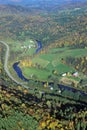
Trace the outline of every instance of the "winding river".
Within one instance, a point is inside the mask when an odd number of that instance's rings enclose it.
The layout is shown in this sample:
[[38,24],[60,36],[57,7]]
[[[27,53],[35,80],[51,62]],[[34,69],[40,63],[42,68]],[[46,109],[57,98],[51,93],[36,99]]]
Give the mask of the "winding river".
[[39,53],[42,48],[42,43],[40,41],[36,40],[38,48],[36,49],[35,53]]
[[7,74],[9,77],[11,79],[16,83],[27,89],[30,89],[29,86],[24,85],[23,83],[16,80],[9,71],[8,66],[9,52],[10,49],[9,48],[8,44],[3,41],[0,41],[0,43],[4,45],[6,48],[5,58],[4,65],[4,69]]
[[[30,89],[28,88],[30,87],[26,86],[20,82],[15,79],[11,74],[8,69],[8,62],[9,52],[9,48],[8,44],[2,41],[0,41],[0,43],[4,44],[6,47],[7,48],[5,57],[4,68],[7,74],[12,80],[18,84],[19,84],[25,88]],[[20,62],[19,61],[15,63],[14,62],[13,67],[17,74],[19,78],[20,78],[24,81],[30,82],[29,81],[29,79],[25,78],[22,73],[22,71],[20,67],[18,65]],[[59,84],[58,86],[62,91],[62,89],[65,90],[71,91],[75,93],[78,92],[82,95],[86,97],[87,97],[87,93],[84,92],[80,90],[77,90],[77,89],[66,86]],[[41,42],[38,42],[38,48],[36,49],[36,53],[38,53],[42,48]],[[50,83],[49,81],[49,85],[52,84],[54,83]]]
[[[17,74],[19,78],[23,80],[24,81],[28,82],[30,80],[25,77],[24,76],[22,73],[22,71],[20,67],[18,66],[20,62],[19,60],[18,62],[17,62],[13,64],[13,68]],[[42,43],[40,41],[36,40],[38,48],[37,46],[37,48],[35,52],[35,54],[39,53],[42,48]]]
[[[60,90],[64,90],[62,91],[67,90],[69,93],[71,91],[75,93],[78,92],[82,95],[87,97],[87,93],[84,92],[80,90],[78,90],[74,88],[69,87],[64,85],[58,84],[58,88],[60,88]],[[13,64],[13,67],[17,74],[19,78],[23,80],[24,81],[29,82],[29,79],[25,78],[22,73],[22,71],[20,67],[17,65],[21,62],[17,62]],[[51,82],[49,82],[49,85],[53,85],[53,83]],[[47,82],[42,82],[42,84],[45,84]]]
[[19,78],[23,80],[23,81],[27,81],[28,83],[29,79],[25,78],[22,73],[22,71],[18,65],[20,62],[21,61],[15,63],[14,62],[13,67]]
[[[69,87],[64,85],[59,84],[58,86],[60,89],[61,90],[66,90],[74,92],[74,93],[79,92],[81,95],[86,96],[87,96],[87,93],[84,92],[80,90],[78,90],[74,88]],[[20,78],[25,81],[29,81],[29,79],[27,79],[22,75],[22,71],[21,71],[20,67],[18,67],[19,62],[15,62],[17,63],[14,63],[13,67],[19,77]],[[39,41],[37,41],[38,48],[36,49],[35,53],[39,53],[39,52],[42,48],[42,43]],[[52,85],[54,83],[50,83],[49,81],[49,86],[51,84]],[[45,83],[44,81],[43,85]]]

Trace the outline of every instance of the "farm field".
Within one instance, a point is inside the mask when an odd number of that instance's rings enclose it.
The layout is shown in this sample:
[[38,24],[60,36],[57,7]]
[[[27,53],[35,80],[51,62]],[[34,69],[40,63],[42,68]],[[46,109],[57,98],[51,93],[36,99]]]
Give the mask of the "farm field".
[[[42,48],[44,53],[41,52],[41,51],[37,54],[35,54],[35,50],[37,49],[37,45],[35,41],[31,40],[29,42],[29,40],[22,43],[17,43],[17,47],[16,48],[16,43],[11,46],[13,47],[10,47],[10,53],[11,51],[13,55],[14,53],[14,63],[18,61],[20,61],[20,63],[19,65],[22,71],[23,75],[29,79],[35,79],[43,81],[51,81],[53,77],[59,80],[62,78],[62,74],[66,73],[70,73],[71,74],[77,71],[72,65],[70,65],[66,64],[64,60],[69,56],[74,58],[78,58],[86,56],[87,52],[87,49],[84,48],[70,49],[68,46],[59,48],[52,48],[47,50],[45,54],[44,49],[45,48]],[[71,78],[70,77],[75,80],[79,80],[82,78],[81,75],[79,77],[75,78],[67,76],[67,77]],[[29,48],[29,45],[31,45],[31,41],[33,43],[34,47],[33,46]],[[9,62],[10,64],[10,59]],[[24,49],[23,47],[24,45]],[[17,53],[18,51],[18,55]],[[15,54],[16,52],[16,56]],[[52,78],[49,78],[50,77]]]
[[0,0],[0,130],[87,130],[87,0],[24,0]]

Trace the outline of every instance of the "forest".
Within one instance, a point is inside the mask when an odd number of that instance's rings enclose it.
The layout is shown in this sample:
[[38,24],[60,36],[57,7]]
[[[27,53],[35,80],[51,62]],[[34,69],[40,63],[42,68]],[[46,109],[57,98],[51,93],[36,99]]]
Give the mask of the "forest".
[[77,43],[86,42],[87,45],[87,40],[86,35],[87,29],[86,24],[87,26],[87,17],[86,6],[85,6],[81,8],[68,9],[61,11],[57,10],[55,14],[55,12],[54,10],[51,12],[47,10],[43,10],[39,9],[35,12],[35,9],[31,9],[18,6],[11,6],[10,8],[10,5],[1,5],[0,10],[1,13],[0,18],[0,38],[1,40],[4,36],[7,39],[11,38],[10,37],[15,40],[26,41],[24,40],[29,38],[29,37],[33,39],[37,39],[41,41],[45,45],[52,43],[54,45],[56,41],[58,44],[62,44],[58,42],[61,40],[61,42],[68,42],[65,40],[68,40],[69,44],[73,44],[77,42]]
[[[25,6],[20,5],[0,4],[0,130],[63,130],[87,130],[87,2],[82,3],[78,2],[78,4],[73,3],[73,4],[58,5],[49,3],[47,7],[47,5],[42,6],[43,7],[37,6],[33,7],[29,5]],[[19,78],[13,67],[14,63],[18,63],[17,69],[22,70],[20,74],[23,74],[25,81]],[[43,5],[43,2],[39,4]],[[5,55],[8,54],[8,57]]]

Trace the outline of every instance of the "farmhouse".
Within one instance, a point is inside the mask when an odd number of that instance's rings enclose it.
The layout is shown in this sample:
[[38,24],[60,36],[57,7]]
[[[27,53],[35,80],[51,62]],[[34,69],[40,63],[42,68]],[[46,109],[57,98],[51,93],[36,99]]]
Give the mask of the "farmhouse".
[[62,77],[64,77],[68,74],[66,73],[64,73],[63,72]]
[[32,48],[35,48],[36,47],[35,44],[28,44],[30,45],[26,46],[25,45],[20,47],[23,49],[30,48],[28,49]]
[[72,75],[72,76],[77,77],[78,77],[78,72],[74,72]]
[[30,49],[31,48],[35,48],[35,45],[31,44],[27,47]]

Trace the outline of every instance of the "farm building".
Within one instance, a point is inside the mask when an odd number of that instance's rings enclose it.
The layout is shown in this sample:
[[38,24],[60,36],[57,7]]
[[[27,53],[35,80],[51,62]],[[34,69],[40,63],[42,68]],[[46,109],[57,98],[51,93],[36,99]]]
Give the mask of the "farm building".
[[78,75],[78,72],[74,72],[72,75],[72,76],[77,77],[78,77],[79,73]]

